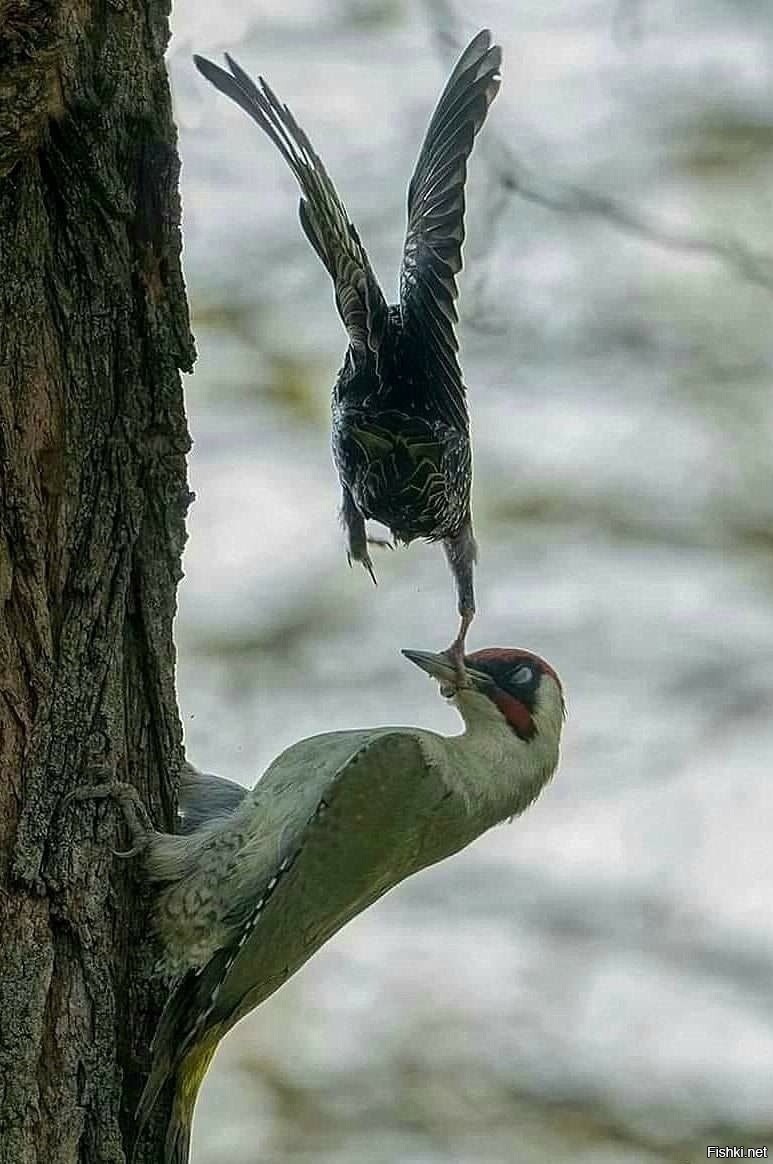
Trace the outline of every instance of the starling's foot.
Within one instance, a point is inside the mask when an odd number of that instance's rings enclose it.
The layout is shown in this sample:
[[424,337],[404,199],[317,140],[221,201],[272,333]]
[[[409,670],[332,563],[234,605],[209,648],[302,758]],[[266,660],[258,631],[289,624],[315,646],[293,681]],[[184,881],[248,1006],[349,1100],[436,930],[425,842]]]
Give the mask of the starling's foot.
[[373,566],[367,547],[372,546],[383,548],[394,549],[393,543],[387,539],[367,536],[364,542],[352,540],[347,553],[347,560],[350,568],[355,561],[363,565],[375,585],[378,585]]
[[465,656],[466,636],[474,615],[474,611],[463,611],[457,636],[445,653],[455,669],[459,686],[468,686],[470,682],[464,665]]
[[368,545],[393,548],[386,539],[369,537],[367,534],[364,516],[357,507],[348,489],[344,487],[341,514],[342,520],[348,536],[347,561],[351,568],[353,562],[359,562],[369,574],[374,584],[378,584],[368,550]]
[[464,662],[465,652],[465,644],[463,638],[457,638],[444,652],[453,666],[456,673],[458,687],[465,687],[470,685],[470,681],[466,671]]
[[354,562],[359,562],[369,574],[375,586],[379,585],[378,584],[373,567],[372,561],[366,549],[359,549],[355,552],[353,546],[347,553],[347,561],[351,569]]
[[152,822],[136,788],[125,782],[112,779],[104,783],[82,786],[73,791],[65,798],[65,802],[108,799],[114,799],[121,809],[132,839],[132,847],[128,850],[114,850],[114,855],[123,858],[130,858],[138,855],[147,847],[154,829]]

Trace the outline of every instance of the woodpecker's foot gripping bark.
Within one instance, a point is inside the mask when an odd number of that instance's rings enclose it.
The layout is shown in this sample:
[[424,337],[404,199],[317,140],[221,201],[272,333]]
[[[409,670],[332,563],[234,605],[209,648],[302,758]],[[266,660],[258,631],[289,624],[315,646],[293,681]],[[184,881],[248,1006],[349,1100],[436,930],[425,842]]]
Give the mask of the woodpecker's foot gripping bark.
[[127,850],[114,850],[114,856],[127,859],[139,855],[147,846],[154,831],[154,827],[146,808],[136,788],[127,782],[116,780],[112,769],[100,769],[92,774],[108,777],[104,782],[81,786],[66,797],[66,802],[91,800],[112,799],[119,805],[131,837],[132,847]]

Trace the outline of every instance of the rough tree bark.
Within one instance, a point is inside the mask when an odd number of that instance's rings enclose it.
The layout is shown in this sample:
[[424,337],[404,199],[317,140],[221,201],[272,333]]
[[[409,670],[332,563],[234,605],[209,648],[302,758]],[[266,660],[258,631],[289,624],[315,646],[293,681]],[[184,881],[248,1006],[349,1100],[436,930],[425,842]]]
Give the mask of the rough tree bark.
[[[147,939],[147,903],[128,863],[118,863],[111,853],[122,837],[118,814],[109,802],[65,802],[66,794],[92,778],[88,764],[110,755],[166,828],[171,825],[182,744],[174,681],[173,621],[188,500],[185,457],[189,445],[179,372],[194,360],[180,261],[178,161],[164,53],[168,37],[168,5],[154,0],[0,0],[0,1164],[120,1164],[131,1146],[131,1124],[161,999],[148,974],[153,955]],[[141,1164],[157,1163],[163,1131],[158,1126],[138,1155]]]

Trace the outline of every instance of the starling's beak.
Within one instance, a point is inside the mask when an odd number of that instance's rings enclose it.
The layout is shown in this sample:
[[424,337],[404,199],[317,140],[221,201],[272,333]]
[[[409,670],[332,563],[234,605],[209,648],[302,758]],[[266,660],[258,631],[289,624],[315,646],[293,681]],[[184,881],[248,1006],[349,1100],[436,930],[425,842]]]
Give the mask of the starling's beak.
[[[441,684],[441,693],[446,694],[448,689],[454,694],[460,686],[457,668],[444,652],[440,653],[403,649],[402,654],[408,659],[427,673]],[[490,677],[484,672],[468,666],[465,660],[465,671],[469,686],[481,688],[491,683]]]

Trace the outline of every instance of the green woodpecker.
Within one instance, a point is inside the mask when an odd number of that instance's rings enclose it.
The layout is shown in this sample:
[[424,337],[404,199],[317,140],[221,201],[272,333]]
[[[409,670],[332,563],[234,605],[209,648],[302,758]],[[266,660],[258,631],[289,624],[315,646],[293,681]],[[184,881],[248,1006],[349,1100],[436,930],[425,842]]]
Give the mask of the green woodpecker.
[[345,924],[405,878],[457,852],[495,824],[523,813],[556,770],[564,713],[562,686],[554,670],[538,656],[524,650],[491,648],[465,656],[466,683],[449,655],[407,650],[403,654],[440,683],[442,694],[453,701],[464,722],[464,733],[450,738],[419,728],[391,727],[325,733],[297,742],[274,760],[252,791],[188,767],[180,792],[184,835],[163,834],[132,825],[148,878],[160,885],[154,920],[164,947],[164,972],[175,980],[154,1040],[150,1075],[138,1109],[138,1137],[164,1085],[173,1084],[174,1106],[166,1142],[165,1164],[188,1164],[192,1116],[198,1091],[219,1042],[240,1019],[276,991],[311,955]]

